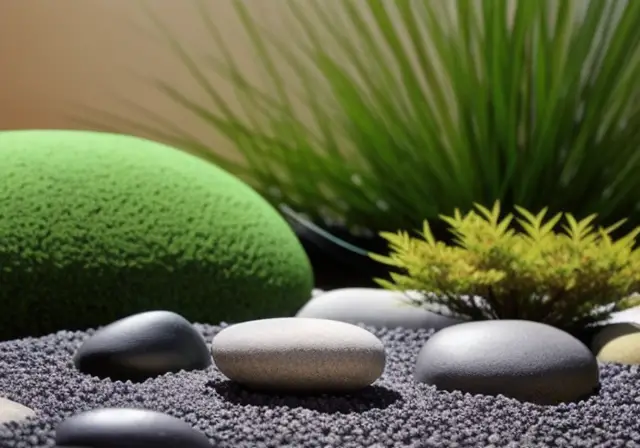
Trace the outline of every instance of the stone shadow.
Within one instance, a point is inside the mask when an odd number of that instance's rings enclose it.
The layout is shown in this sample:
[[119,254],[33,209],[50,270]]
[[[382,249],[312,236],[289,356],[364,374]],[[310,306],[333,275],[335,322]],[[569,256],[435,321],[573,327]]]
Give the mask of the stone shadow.
[[329,414],[340,413],[361,413],[373,409],[384,409],[401,400],[402,396],[397,392],[385,387],[373,385],[356,392],[327,394],[309,394],[295,393],[287,394],[256,391],[229,380],[216,381],[212,379],[204,386],[213,390],[225,400],[234,404],[245,405],[263,406],[269,408],[284,406],[292,408],[302,408]]

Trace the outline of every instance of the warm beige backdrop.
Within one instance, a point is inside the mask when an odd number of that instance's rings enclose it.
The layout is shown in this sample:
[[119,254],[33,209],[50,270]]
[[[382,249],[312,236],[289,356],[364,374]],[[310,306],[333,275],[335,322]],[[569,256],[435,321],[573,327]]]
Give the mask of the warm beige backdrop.
[[[74,104],[90,104],[118,112],[124,110],[113,98],[113,91],[146,105],[197,134],[202,134],[206,128],[180,108],[170,104],[157,92],[135,77],[134,73],[145,75],[160,73],[162,78],[171,80],[184,91],[199,93],[193,82],[163,45],[137,28],[149,23],[136,0],[0,0],[0,129],[25,128],[76,128],[80,126],[68,115],[74,110]],[[148,2],[158,14],[193,50],[207,52],[211,44],[192,0],[153,0]],[[238,56],[250,67],[252,57],[233,11],[229,0],[210,0],[215,20]],[[273,30],[278,30],[282,9],[279,0],[250,1],[252,9],[260,8],[259,15]],[[226,84],[219,82],[216,87],[229,94]]]
[[[206,139],[220,149],[228,149],[229,143],[219,138],[208,128],[183,109],[168,102],[162,95],[134,76],[159,74],[182,92],[197,96],[201,93],[192,79],[165,46],[138,29],[150,23],[141,8],[138,0],[0,0],[0,129],[25,128],[75,128],[80,126],[69,117],[77,104],[88,104],[122,114],[126,110],[114,100],[114,92],[153,109],[159,114],[177,123],[181,128]],[[213,45],[198,15],[194,0],[146,0],[163,22],[167,23],[186,46],[197,53],[211,53]],[[216,23],[221,29],[226,40],[231,43],[235,56],[241,60],[247,73],[257,74],[249,46],[235,15],[230,0],[208,0]],[[244,0],[271,31],[283,36],[282,16],[286,8],[284,0]],[[229,99],[234,98],[225,82],[213,78],[216,89]],[[443,0],[442,4],[451,6],[452,2]],[[625,0],[617,0],[622,7]],[[588,0],[579,3],[586,6]]]

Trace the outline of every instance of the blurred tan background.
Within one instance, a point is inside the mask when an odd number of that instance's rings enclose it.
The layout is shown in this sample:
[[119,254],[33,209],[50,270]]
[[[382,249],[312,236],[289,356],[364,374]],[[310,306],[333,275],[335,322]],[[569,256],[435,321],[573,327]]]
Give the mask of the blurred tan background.
[[[156,76],[168,81],[182,93],[194,98],[206,98],[204,94],[167,46],[149,33],[150,20],[137,0],[0,0],[0,129],[33,128],[78,128],[83,127],[70,116],[79,111],[79,105],[89,105],[121,115],[129,111],[115,97],[119,95],[153,110],[192,135],[203,138],[219,150],[225,151],[231,146],[183,108],[174,104],[139,76]],[[202,55],[216,51],[196,7],[197,0],[143,0],[191,52]],[[250,45],[235,14],[230,0],[207,0],[214,22],[220,29],[246,73],[259,77]],[[284,37],[283,16],[287,8],[285,0],[245,0],[262,25],[277,35]],[[227,83],[212,76],[214,87],[227,99],[233,102],[234,96]],[[451,6],[452,2],[444,0],[441,4]]]
[[[127,111],[114,97],[114,92],[147,106],[193,133],[213,138],[210,131],[181,108],[172,104],[137,76],[158,75],[188,93],[198,95],[199,91],[193,80],[164,44],[143,30],[150,29],[148,18],[137,0],[0,0],[0,129],[33,128],[82,128],[70,115],[78,110],[77,105],[86,104],[116,112]],[[212,45],[194,2],[190,0],[154,0],[147,2],[157,14],[188,47],[196,52],[211,52]],[[251,69],[252,56],[229,0],[211,0],[214,19],[237,56]],[[265,26],[277,31],[282,10],[278,0],[250,2]],[[230,95],[228,87],[223,81],[214,81],[223,94]]]

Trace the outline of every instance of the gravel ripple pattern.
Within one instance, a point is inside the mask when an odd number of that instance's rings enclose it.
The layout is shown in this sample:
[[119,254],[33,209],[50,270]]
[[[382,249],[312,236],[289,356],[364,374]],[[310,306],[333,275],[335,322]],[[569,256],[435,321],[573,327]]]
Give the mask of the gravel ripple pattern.
[[[73,368],[71,357],[79,345],[94,332],[61,332],[41,338],[30,338],[0,343],[0,395],[35,409],[38,416],[28,421],[0,426],[0,448],[35,448],[54,447],[54,429],[60,421],[76,413],[100,407],[131,407],[153,409],[183,419],[207,435],[214,446],[233,448],[295,447],[300,448],[469,447],[640,447],[640,372],[638,366],[601,365],[601,388],[598,395],[580,403],[555,406],[541,406],[522,403],[502,397],[477,396],[439,391],[430,386],[414,383],[412,379],[413,365],[420,349],[433,331],[365,328],[377,335],[386,345],[388,357],[385,373],[373,386],[352,395],[284,396],[248,392],[231,383],[213,367],[203,371],[169,374],[137,384],[98,379],[81,374]],[[196,324],[209,342],[226,324],[215,326]]]

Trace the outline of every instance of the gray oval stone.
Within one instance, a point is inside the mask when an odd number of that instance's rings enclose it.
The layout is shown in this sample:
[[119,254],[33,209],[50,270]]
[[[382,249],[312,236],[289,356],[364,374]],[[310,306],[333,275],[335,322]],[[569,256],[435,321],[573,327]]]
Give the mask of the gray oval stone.
[[212,447],[205,435],[193,428],[185,422],[169,415],[151,410],[120,408],[104,408],[90,411],[75,415],[64,421],[56,428],[55,442],[57,446],[109,447],[128,448],[174,448],[178,447],[191,448],[208,448]]
[[100,329],[80,346],[73,359],[76,368],[83,373],[114,380],[125,380],[140,381],[152,377],[181,370],[189,370],[204,369],[211,365],[211,356],[204,338],[184,317],[169,311],[150,311],[133,315],[114,322]]
[[6,398],[0,397],[0,424],[12,421],[21,421],[31,417],[35,416],[35,411],[21,404]]
[[597,362],[590,350],[580,341],[567,333],[546,324],[522,320],[493,320],[463,323],[442,330],[430,338],[419,352],[415,372],[415,381],[434,385],[440,389],[450,391],[456,390],[475,394],[496,395],[501,394],[508,397],[540,404],[553,404],[578,400],[592,393],[599,385],[599,370]]
[[224,329],[213,338],[212,351],[214,363],[222,373],[232,380],[251,388],[274,391],[332,392],[337,391],[352,391],[368,386],[382,375],[386,359],[385,349],[381,341],[373,334],[355,325],[331,320],[306,318],[273,318],[236,324]]
[[392,328],[401,327],[413,329],[425,328],[438,330],[460,322],[460,320],[413,305],[410,299],[403,292],[371,288],[340,288],[315,296],[302,307],[296,315],[297,317],[318,318],[330,319],[355,324],[360,323],[371,326]]

